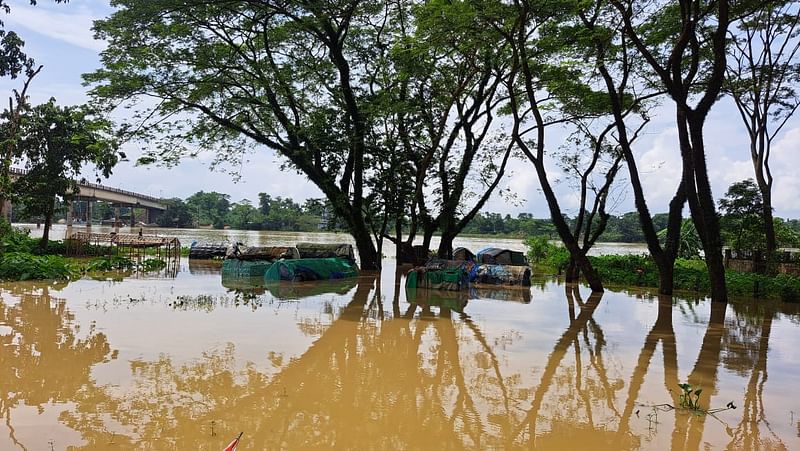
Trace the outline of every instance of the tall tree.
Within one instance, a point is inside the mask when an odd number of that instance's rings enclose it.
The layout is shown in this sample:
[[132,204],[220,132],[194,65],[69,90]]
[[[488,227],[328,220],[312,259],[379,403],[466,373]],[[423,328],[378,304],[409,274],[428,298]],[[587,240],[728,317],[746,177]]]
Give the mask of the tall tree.
[[428,249],[434,232],[442,232],[438,253],[442,259],[452,256],[453,240],[477,214],[495,191],[504,174],[513,146],[513,140],[504,134],[494,120],[506,96],[504,81],[508,74],[508,44],[483,23],[486,8],[491,8],[491,2],[460,2],[427,2],[414,9],[416,30],[412,38],[399,44],[398,54],[400,72],[409,76],[405,115],[401,120],[400,137],[407,154],[417,149],[414,160],[416,175],[415,195],[412,206],[423,230],[423,246]]
[[[609,198],[612,194],[612,188],[622,162],[623,154],[611,140],[609,136],[615,126],[614,122],[598,127],[594,124],[595,120],[574,119],[576,130],[564,145],[566,149],[560,158],[559,164],[578,197],[578,207],[576,217],[572,224],[572,234],[582,254],[586,255],[605,230],[611,215],[607,210]],[[579,282],[579,272],[575,258],[571,256],[567,269],[565,278],[567,282]]]
[[731,19],[729,0],[669,0],[653,2],[634,0],[610,0],[619,12],[629,39],[653,72],[660,86],[674,102],[682,166],[682,187],[688,201],[692,217],[703,245],[710,280],[712,301],[727,302],[727,295],[719,223],[708,175],[704,134],[705,120],[721,93],[726,67],[726,37]]
[[220,229],[224,227],[226,217],[230,209],[230,195],[216,192],[209,192],[199,191],[186,199],[186,203],[198,224],[211,225],[215,228]]
[[[682,211],[686,200],[682,182],[678,182],[677,190],[669,205],[665,230],[659,235],[661,228],[657,227],[649,210],[633,148],[633,141],[649,120],[648,111],[649,99],[659,97],[663,92],[655,88],[646,74],[642,74],[641,67],[645,64],[637,54],[625,32],[624,26],[618,19],[618,12],[605,0],[598,0],[592,3],[577,2],[575,27],[580,31],[573,32],[577,55],[594,61],[598,82],[605,87],[616,126],[616,138],[619,148],[627,163],[629,178],[639,219],[639,230],[659,271],[659,293],[668,295],[673,293],[674,262],[679,254]],[[637,110],[639,114],[629,114]]]
[[724,215],[721,219],[723,235],[729,246],[736,250],[765,250],[765,237],[762,232],[765,228],[763,222],[763,200],[759,188],[751,178],[732,184],[728,189],[725,196],[719,200],[719,210]]
[[[27,93],[28,88],[32,80],[42,69],[41,65],[37,67],[33,59],[27,56],[23,50],[24,42],[14,31],[6,30],[3,21],[0,19],[0,77],[9,77],[14,80],[23,73],[25,77],[21,91],[14,90],[9,98],[9,107],[0,118],[2,130],[0,134],[0,217],[4,218],[10,214],[6,209],[6,201],[10,198],[12,181],[10,171],[17,142],[19,129],[20,116],[29,107]],[[0,0],[0,9],[7,14],[12,11],[7,1]],[[30,5],[37,5],[37,0],[30,0]],[[64,3],[68,0],[55,0],[56,3]]]
[[157,140],[161,145],[141,161],[173,161],[196,152],[196,147],[215,148],[221,161],[239,160],[253,142],[274,150],[287,159],[289,167],[302,173],[326,195],[337,215],[345,221],[356,243],[363,269],[379,269],[380,261],[367,224],[364,207],[366,159],[374,144],[368,141],[372,96],[363,89],[379,60],[374,57],[376,50],[390,42],[390,28],[385,27],[390,2],[343,1],[297,2],[247,0],[216,2],[201,0],[119,0],[112,3],[119,9],[108,19],[96,22],[97,36],[109,41],[108,49],[102,53],[103,67],[85,78],[95,85],[93,95],[112,104],[149,97],[157,101],[142,107],[146,118],[127,130],[146,140]]
[[[502,33],[512,49],[510,77],[506,81],[509,94],[509,109],[513,121],[512,135],[514,141],[534,167],[555,228],[576,266],[585,277],[593,292],[603,292],[603,287],[601,279],[584,252],[566,220],[549,178],[546,163],[546,130],[548,126],[573,116],[574,111],[579,111],[578,116],[584,117],[596,114],[597,106],[585,100],[597,98],[590,88],[580,82],[579,68],[572,68],[567,65],[559,65],[555,55],[562,45],[547,32],[549,28],[565,19],[566,10],[549,3],[536,3],[525,0],[516,0],[511,7],[511,16],[497,21],[495,27]],[[547,116],[555,105],[560,105],[556,118]]]
[[98,175],[108,177],[119,156],[117,152],[118,144],[111,132],[111,122],[86,107],[59,107],[52,98],[48,103],[36,106],[23,116],[20,125],[20,139],[16,147],[19,156],[26,165],[27,173],[15,182],[14,187],[29,213],[43,215],[44,225],[41,246],[46,248],[49,238],[49,232],[55,210],[55,204],[57,197],[69,201],[79,190],[78,183],[82,168],[88,163],[94,164]]
[[770,168],[770,155],[773,142],[800,105],[800,93],[797,88],[800,81],[800,63],[798,52],[800,48],[800,10],[795,2],[783,1],[770,1],[751,15],[737,21],[729,32],[730,42],[726,89],[731,95],[748,133],[750,156],[754,168],[755,178],[763,200],[761,211],[766,238],[766,251],[770,258],[774,255],[777,244],[773,217],[772,194],[773,177]]

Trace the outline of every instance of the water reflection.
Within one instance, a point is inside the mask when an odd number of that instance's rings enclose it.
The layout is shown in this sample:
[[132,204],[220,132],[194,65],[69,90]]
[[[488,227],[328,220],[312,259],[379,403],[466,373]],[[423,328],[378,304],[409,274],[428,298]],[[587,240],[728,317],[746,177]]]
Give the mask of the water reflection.
[[[791,361],[770,353],[770,340],[776,327],[796,338],[799,329],[766,304],[728,306],[664,297],[635,299],[619,292],[583,297],[579,285],[549,285],[525,296],[506,295],[506,299],[522,302],[491,301],[484,295],[404,290],[402,267],[382,280],[379,274],[321,284],[280,284],[270,287],[230,287],[235,293],[263,301],[289,300],[294,309],[271,311],[294,329],[258,343],[258,357],[242,358],[241,351],[254,331],[239,330],[234,316],[264,313],[237,310],[219,302],[207,310],[232,322],[230,331],[217,346],[204,346],[201,354],[182,355],[166,351],[156,357],[128,352],[120,377],[100,383],[91,374],[118,357],[109,342],[131,347],[123,329],[111,327],[113,316],[100,317],[100,327],[109,327],[108,336],[92,323],[84,328],[67,302],[49,286],[4,286],[0,309],[0,408],[14,447],[35,449],[16,435],[14,409],[22,405],[56,409],[58,421],[78,433],[81,439],[73,449],[96,449],[114,445],[122,449],[220,449],[241,430],[246,432],[241,449],[314,448],[510,449],[534,447],[544,449],[696,449],[714,446],[735,449],[796,447],[795,426],[769,416],[765,406],[777,401],[767,382],[767,360],[791,367]],[[714,417],[677,410],[652,414],[653,404],[678,405],[678,385],[684,381],[703,389],[700,405],[716,407],[733,400],[740,408]],[[213,315],[195,316],[192,307],[170,312],[177,326],[198,327],[218,319]],[[295,354],[285,342],[305,339],[311,343]],[[174,340],[181,332],[152,330],[148,332]],[[778,393],[791,389],[784,384],[777,387]],[[637,314],[646,324],[629,320]]]
[[0,379],[0,415],[4,420],[10,443],[22,449],[27,449],[17,436],[14,424],[14,410],[24,406],[34,407],[41,413],[47,404],[71,402],[81,397],[87,388],[93,386],[90,374],[92,366],[117,358],[117,351],[112,351],[105,334],[97,331],[93,323],[84,332],[66,305],[66,301],[50,295],[51,286],[44,284],[18,284],[0,298]]

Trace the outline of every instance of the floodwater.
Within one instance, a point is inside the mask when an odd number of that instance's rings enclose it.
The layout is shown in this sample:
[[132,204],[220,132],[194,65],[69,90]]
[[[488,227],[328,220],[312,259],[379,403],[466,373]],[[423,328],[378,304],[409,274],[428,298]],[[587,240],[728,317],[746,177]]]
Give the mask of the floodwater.
[[[218,263],[183,260],[177,276],[135,275],[119,281],[82,279],[65,285],[36,282],[0,283],[0,450],[220,450],[242,431],[241,449],[595,449],[800,449],[800,398],[796,394],[800,364],[800,305],[739,302],[721,308],[693,295],[665,298],[634,290],[590,296],[587,289],[543,279],[528,290],[483,290],[466,293],[405,291],[403,275],[388,258],[381,274],[364,274],[359,279],[312,284],[282,284],[266,287],[221,282]],[[706,411],[733,403],[737,408],[706,415],[668,407],[679,405],[679,384],[687,382],[702,389],[698,404]]]

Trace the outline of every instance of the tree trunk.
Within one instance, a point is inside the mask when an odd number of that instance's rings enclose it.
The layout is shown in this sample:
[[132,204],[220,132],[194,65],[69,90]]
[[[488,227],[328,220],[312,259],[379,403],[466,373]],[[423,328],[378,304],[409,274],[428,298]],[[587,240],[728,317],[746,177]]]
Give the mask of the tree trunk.
[[578,268],[574,258],[570,257],[565,273],[565,282],[570,283],[579,282],[580,272]]
[[435,228],[434,228],[426,226],[424,227],[423,236],[423,241],[422,245],[423,247],[426,251],[430,251],[431,243],[433,235],[434,231],[435,233]]
[[354,238],[359,255],[361,269],[369,271],[381,269],[381,260],[374,243],[369,232],[365,226],[362,231],[357,228],[351,228],[351,234]]
[[53,212],[50,212],[45,215],[43,233],[42,237],[40,241],[39,245],[42,250],[46,249],[49,242],[49,235],[50,229],[52,224]]
[[696,202],[690,202],[690,208],[695,224],[702,223],[705,260],[708,269],[711,288],[711,302],[727,302],[728,298],[726,286],[725,273],[719,222],[715,204],[712,194],[706,164],[704,144],[702,133],[703,119],[687,116],[687,123],[691,138],[691,149],[681,149],[689,151],[693,165],[696,194]]
[[442,234],[438,250],[438,258],[450,260],[453,255],[453,241],[455,237],[449,234]]
[[757,177],[757,181],[762,197],[762,216],[764,223],[764,227],[766,242],[766,247],[767,269],[768,273],[774,273],[775,267],[775,261],[777,245],[771,198],[771,188],[762,177]]
[[659,272],[659,294],[669,296],[673,294],[674,286],[674,259],[663,258],[665,259],[654,259]]

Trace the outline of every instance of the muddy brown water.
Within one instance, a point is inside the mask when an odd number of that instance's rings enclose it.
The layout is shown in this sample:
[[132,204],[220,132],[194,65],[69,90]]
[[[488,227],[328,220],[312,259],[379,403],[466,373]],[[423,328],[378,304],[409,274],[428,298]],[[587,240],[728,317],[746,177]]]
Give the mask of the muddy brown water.
[[[240,432],[245,432],[239,449],[633,449],[800,449],[800,398],[797,394],[800,363],[800,315],[797,305],[737,302],[721,309],[691,294],[662,299],[640,290],[612,291],[592,297],[587,289],[542,279],[528,290],[475,290],[469,293],[407,292],[391,258],[382,272],[347,281],[269,286],[222,282],[218,263],[182,261],[178,276],[132,275],[119,281],[83,279],[66,284],[31,282],[0,284],[0,450],[128,449],[145,450],[220,450]],[[737,408],[707,415],[667,407],[679,404],[679,384],[687,382],[702,389],[698,404],[704,409],[722,408],[732,401]]]

